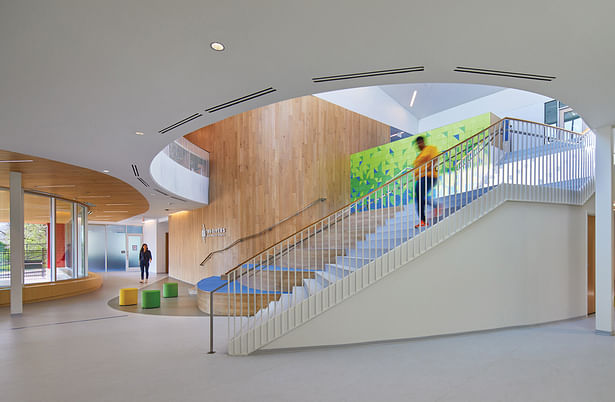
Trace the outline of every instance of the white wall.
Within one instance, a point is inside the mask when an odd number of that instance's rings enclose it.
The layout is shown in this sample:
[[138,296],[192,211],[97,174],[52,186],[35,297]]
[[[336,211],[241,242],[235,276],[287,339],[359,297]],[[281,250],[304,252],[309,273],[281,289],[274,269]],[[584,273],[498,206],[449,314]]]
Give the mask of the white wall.
[[317,94],[315,96],[344,108],[360,114],[372,119],[405,131],[414,134],[418,132],[418,119],[393,99],[379,87],[374,86],[370,87],[356,88]]
[[544,119],[544,103],[553,99],[544,96],[529,92],[513,89],[506,89],[499,92],[474,100],[426,117],[419,120],[418,127],[418,132],[423,132],[472,117],[484,113],[491,112],[502,118],[505,117],[510,117],[533,121],[542,123]]
[[266,346],[267,349],[344,344],[421,337],[540,323],[582,316],[587,312],[586,230],[587,210],[594,206],[581,207],[514,202],[507,202],[494,211],[409,264]]

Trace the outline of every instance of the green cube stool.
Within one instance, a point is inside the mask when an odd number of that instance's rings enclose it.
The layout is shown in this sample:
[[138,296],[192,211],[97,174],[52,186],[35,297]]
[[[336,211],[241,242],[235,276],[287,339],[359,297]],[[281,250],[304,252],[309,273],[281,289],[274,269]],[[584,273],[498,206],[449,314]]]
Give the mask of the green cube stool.
[[178,297],[178,283],[177,283],[168,282],[163,284],[163,297],[166,298]]
[[141,301],[141,307],[145,309],[156,308],[160,308],[160,290],[142,290]]

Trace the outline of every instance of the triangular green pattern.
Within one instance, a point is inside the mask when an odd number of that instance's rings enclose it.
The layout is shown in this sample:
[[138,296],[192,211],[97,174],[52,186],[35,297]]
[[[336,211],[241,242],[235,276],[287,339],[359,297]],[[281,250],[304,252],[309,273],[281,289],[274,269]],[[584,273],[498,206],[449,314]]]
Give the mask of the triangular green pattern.
[[[378,187],[378,183],[384,183],[390,180],[404,169],[412,167],[412,164],[418,153],[412,136],[390,143],[352,154],[350,158],[351,170],[351,195],[353,199],[361,197]],[[490,112],[422,133],[417,134],[424,136],[428,145],[434,145],[441,151],[452,147],[489,126],[491,121]],[[445,171],[453,170],[453,163],[448,162]],[[399,195],[401,190],[396,190],[394,195]],[[389,169],[388,175],[383,173]]]

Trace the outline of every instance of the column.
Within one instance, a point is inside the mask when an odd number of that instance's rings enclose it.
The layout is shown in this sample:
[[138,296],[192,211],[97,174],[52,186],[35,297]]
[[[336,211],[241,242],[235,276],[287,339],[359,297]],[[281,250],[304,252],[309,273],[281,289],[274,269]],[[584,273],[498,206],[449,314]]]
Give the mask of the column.
[[614,298],[614,276],[613,272],[614,260],[614,250],[615,230],[613,208],[615,196],[613,156],[614,148],[614,132],[613,127],[609,126],[596,130],[596,191],[595,200],[596,222],[596,262],[596,330],[597,334],[614,335],[614,311],[613,306]]
[[23,311],[23,297],[24,267],[24,196],[22,186],[22,174],[19,172],[10,172],[10,252],[11,281],[10,284],[10,314],[21,314]]

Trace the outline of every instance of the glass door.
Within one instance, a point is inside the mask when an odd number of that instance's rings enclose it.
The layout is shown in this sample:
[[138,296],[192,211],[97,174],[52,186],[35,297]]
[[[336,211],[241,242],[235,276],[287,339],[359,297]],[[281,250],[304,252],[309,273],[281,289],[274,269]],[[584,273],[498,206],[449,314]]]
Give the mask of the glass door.
[[125,271],[127,258],[126,257],[126,227],[123,225],[109,225],[107,228],[107,271]]
[[140,267],[139,260],[139,256],[140,250],[142,243],[142,235],[134,234],[127,234],[128,249],[128,269],[139,269]]

